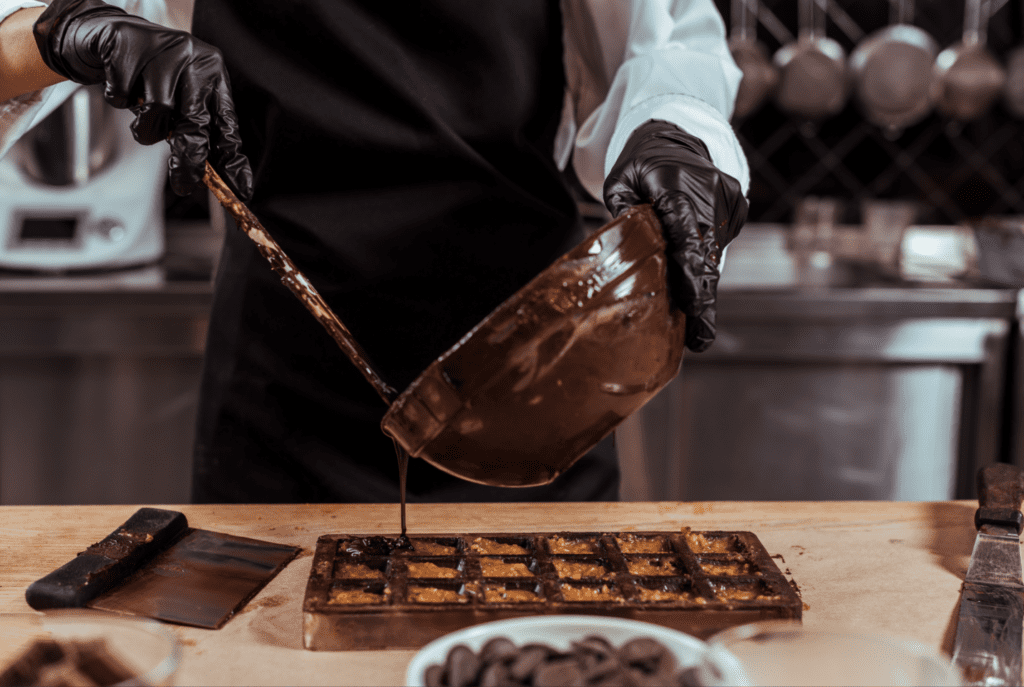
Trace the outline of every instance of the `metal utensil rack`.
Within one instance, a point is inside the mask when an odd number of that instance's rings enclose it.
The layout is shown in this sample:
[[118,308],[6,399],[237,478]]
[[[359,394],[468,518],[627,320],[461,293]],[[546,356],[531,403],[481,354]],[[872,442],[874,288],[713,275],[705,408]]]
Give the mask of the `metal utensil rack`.
[[[918,223],[954,224],[979,215],[1024,215],[1024,120],[1015,118],[999,101],[981,118],[967,123],[952,122],[934,113],[894,136],[867,122],[852,99],[837,116],[811,125],[794,120],[769,101],[744,120],[732,122],[751,165],[750,221],[791,222],[799,200],[809,196],[835,197],[848,202],[846,222],[859,222],[860,202],[870,199],[911,200],[919,204]],[[864,36],[890,23],[890,3],[883,0],[860,2],[828,0],[828,35],[841,43],[848,54]],[[944,48],[961,38],[964,4],[947,0],[917,0],[915,24],[932,34]],[[772,53],[793,37],[797,26],[797,3],[792,0],[759,0],[757,37]],[[993,0],[988,36],[989,49],[1005,64],[1006,54],[1024,41],[1020,3]],[[715,0],[728,26],[731,22],[729,0]]]

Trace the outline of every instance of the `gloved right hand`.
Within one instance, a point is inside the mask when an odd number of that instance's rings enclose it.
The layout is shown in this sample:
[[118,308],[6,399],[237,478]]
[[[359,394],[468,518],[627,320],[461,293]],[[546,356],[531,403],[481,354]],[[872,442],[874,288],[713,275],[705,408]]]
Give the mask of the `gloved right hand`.
[[181,196],[191,193],[201,182],[207,158],[241,199],[248,200],[252,194],[252,171],[243,153],[226,69],[220,51],[185,32],[164,27],[97,0],[53,0],[34,25],[35,39],[44,62],[53,71],[79,84],[105,84],[104,99],[114,107],[130,109],[136,116],[131,128],[135,140],[146,146],[170,138],[169,176],[172,189]]

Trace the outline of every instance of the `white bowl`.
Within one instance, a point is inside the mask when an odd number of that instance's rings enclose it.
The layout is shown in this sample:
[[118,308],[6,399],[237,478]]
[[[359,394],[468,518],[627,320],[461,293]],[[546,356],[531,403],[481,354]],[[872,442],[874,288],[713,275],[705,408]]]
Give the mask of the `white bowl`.
[[[583,615],[542,615],[491,622],[473,626],[444,636],[424,646],[413,658],[406,671],[406,687],[423,687],[425,672],[433,664],[444,664],[448,652],[457,645],[463,644],[474,651],[479,651],[488,640],[497,637],[506,637],[518,645],[535,642],[547,644],[558,650],[568,650],[571,643],[592,635],[601,636],[617,647],[637,637],[649,637],[658,641],[673,653],[680,669],[698,665],[705,656],[707,646],[703,641],[681,632],[650,623],[619,618]],[[730,666],[723,666],[722,673],[726,681],[738,676],[732,675]]]

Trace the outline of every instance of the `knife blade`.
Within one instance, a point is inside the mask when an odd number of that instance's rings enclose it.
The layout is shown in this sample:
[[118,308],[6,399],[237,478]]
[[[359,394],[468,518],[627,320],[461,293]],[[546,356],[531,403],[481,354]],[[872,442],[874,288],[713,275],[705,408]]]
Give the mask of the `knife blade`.
[[953,661],[963,672],[965,685],[1022,685],[1022,635],[1024,631],[1024,590],[1019,539],[1024,519],[1020,509],[1024,494],[1024,472],[1015,466],[995,463],[980,470],[977,478],[979,506],[975,514],[975,525],[978,531],[967,574],[962,589],[953,657]]

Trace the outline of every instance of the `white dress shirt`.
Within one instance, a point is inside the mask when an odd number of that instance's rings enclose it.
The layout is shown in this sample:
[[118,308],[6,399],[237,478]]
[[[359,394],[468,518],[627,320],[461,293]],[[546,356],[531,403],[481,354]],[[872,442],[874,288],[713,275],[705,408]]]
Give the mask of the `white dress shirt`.
[[[712,0],[562,0],[565,21],[567,90],[561,125],[553,154],[560,167],[565,167],[571,155],[580,182],[597,199],[601,199],[603,182],[632,131],[652,118],[670,121],[705,142],[716,167],[739,180],[745,194],[749,186],[749,171],[746,159],[729,123],[741,75],[728,50],[723,21]],[[64,101],[78,85],[65,82],[0,103],[0,158],[16,140]],[[186,30],[190,27],[193,0],[107,0],[113,4],[158,23]],[[19,9],[45,6],[35,0],[0,0],[0,22]]]

